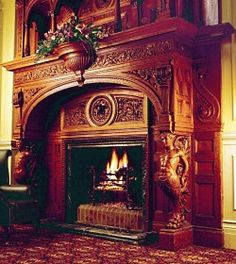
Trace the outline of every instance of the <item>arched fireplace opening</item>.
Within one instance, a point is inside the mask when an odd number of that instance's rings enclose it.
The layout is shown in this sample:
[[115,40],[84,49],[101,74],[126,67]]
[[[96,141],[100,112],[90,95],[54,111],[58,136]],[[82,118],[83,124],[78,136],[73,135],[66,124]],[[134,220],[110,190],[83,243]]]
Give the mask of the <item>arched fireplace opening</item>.
[[157,119],[153,106],[144,93],[124,85],[106,84],[89,84],[82,88],[72,87],[45,98],[33,110],[29,117],[24,133],[26,137],[34,142],[45,141],[45,160],[48,170],[48,193],[44,216],[49,219],[65,224],[76,224],[77,226],[103,228],[128,232],[152,232],[152,226],[153,198],[152,191],[153,185],[151,172],[153,165],[151,152],[153,144],[152,140],[151,127]]

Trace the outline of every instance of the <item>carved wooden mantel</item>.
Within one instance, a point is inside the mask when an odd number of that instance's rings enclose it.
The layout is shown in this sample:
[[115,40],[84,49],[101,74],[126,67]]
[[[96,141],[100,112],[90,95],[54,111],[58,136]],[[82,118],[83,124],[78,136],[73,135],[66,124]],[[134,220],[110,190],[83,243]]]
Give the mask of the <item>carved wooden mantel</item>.
[[[187,186],[189,195],[186,199],[186,207],[191,212],[183,216],[181,224],[176,226],[178,230],[186,219],[193,227],[194,242],[201,244],[211,241],[214,233],[214,246],[222,246],[221,209],[220,201],[221,194],[220,143],[221,119],[220,113],[221,109],[220,52],[221,41],[229,36],[233,32],[233,28],[228,24],[198,27],[177,16],[134,27],[121,32],[114,33],[101,42],[95,63],[84,73],[85,82],[83,86],[79,87],[74,73],[66,68],[63,61],[55,54],[43,60],[35,62],[34,56],[26,56],[4,64],[7,69],[14,72],[13,111],[13,141],[23,138],[31,142],[46,139],[49,141],[46,156],[50,158],[48,165],[51,174],[49,190],[51,200],[48,204],[47,213],[64,220],[65,208],[65,197],[59,193],[65,194],[65,139],[74,139],[79,136],[86,137],[87,132],[95,131],[94,137],[102,135],[101,131],[106,131],[106,136],[117,135],[129,136],[141,134],[146,136],[148,144],[149,154],[150,188],[147,193],[149,203],[147,217],[147,225],[149,229],[164,232],[164,239],[170,235],[164,228],[168,223],[171,228],[172,221],[168,221],[170,212],[177,212],[178,218],[180,214],[180,208],[171,208],[170,202],[166,193],[160,185],[160,171],[166,175],[168,166],[161,162],[165,156],[171,163],[174,157],[161,146],[161,137],[166,133],[176,140],[181,139],[188,143],[181,145],[181,151],[185,150],[185,154],[178,156],[187,168],[185,177],[187,181],[186,186],[180,185],[182,189]],[[85,119],[86,113],[85,108],[89,100],[79,101],[85,95],[92,98],[96,95],[103,94],[105,100],[104,90],[109,102],[120,97],[124,101],[128,100],[134,108],[138,107],[143,110],[144,119],[130,120],[136,122],[134,127],[113,119],[109,120],[103,124],[95,124],[98,128],[94,130],[94,123]],[[52,110],[51,105],[56,102],[61,103],[60,114],[48,131],[43,124],[48,120]],[[64,97],[75,95],[66,106],[62,102]],[[181,237],[183,233],[173,232],[171,236]],[[179,153],[178,145],[173,146],[174,152]],[[163,16],[167,15],[167,10],[163,9]],[[74,120],[74,113],[80,117]],[[108,1],[107,6],[115,2]],[[202,241],[202,236],[209,238]],[[186,236],[191,233],[188,228]],[[175,198],[174,203],[179,200]],[[58,193],[54,193],[57,188]]]

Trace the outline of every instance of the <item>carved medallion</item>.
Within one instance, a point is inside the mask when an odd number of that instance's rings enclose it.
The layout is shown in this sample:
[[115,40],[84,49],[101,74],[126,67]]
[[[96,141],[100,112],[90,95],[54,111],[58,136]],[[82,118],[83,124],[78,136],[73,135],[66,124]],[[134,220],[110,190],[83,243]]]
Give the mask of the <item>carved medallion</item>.
[[113,100],[111,96],[110,96],[101,95],[94,97],[89,101],[87,109],[87,118],[91,125],[96,126],[102,126],[110,124],[113,120],[115,112],[115,105]]

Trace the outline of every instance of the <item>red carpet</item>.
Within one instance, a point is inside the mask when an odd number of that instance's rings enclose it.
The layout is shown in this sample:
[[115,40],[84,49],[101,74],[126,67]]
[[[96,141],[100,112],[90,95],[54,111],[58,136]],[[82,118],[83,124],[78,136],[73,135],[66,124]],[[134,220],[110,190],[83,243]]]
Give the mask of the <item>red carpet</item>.
[[99,264],[141,264],[145,263],[152,264],[160,264],[164,263],[173,264],[183,263],[190,264],[202,264],[206,263],[211,264],[232,264],[236,263],[236,251],[227,249],[211,249],[202,247],[192,246],[180,250],[176,252],[170,252],[156,249],[155,246],[140,246],[117,242],[82,236],[76,234],[56,233],[42,228],[37,235],[34,235],[33,229],[30,227],[15,226],[11,233],[9,242],[5,243],[0,232],[0,264],[30,264],[28,263],[49,264],[59,263],[68,264],[88,264],[92,263]]

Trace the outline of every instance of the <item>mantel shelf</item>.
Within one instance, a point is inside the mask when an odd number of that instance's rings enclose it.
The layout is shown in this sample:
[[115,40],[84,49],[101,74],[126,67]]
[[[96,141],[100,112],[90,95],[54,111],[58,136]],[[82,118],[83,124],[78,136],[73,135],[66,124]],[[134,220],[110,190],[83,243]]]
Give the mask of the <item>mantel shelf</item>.
[[[199,28],[183,19],[178,17],[174,17],[167,20],[146,25],[134,28],[124,31],[113,34],[101,41],[100,46],[98,53],[102,53],[108,50],[112,52],[112,51],[117,49],[117,46],[125,45],[125,44],[139,41],[154,37],[161,38],[168,35],[172,35],[176,37],[186,45],[191,46],[203,44],[208,42],[221,41],[231,35],[235,31],[233,27],[228,23],[211,26],[207,26]],[[37,61],[35,61],[35,55],[15,59],[15,60],[1,64],[1,66],[4,66],[7,70],[12,71],[23,68],[35,65],[39,65],[43,63],[55,61],[59,58],[57,54],[53,54],[53,55]]]

